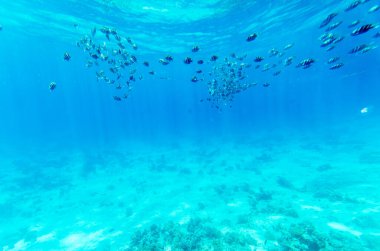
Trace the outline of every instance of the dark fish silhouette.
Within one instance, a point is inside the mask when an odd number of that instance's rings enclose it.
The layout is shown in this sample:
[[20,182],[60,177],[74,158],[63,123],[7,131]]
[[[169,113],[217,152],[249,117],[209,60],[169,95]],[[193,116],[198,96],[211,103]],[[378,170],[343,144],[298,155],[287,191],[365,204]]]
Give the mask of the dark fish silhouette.
[[269,87],[271,85],[269,83],[265,83],[264,82],[263,87]]
[[366,48],[367,48],[368,45],[364,44],[360,44],[362,45],[359,45],[353,48],[348,52],[351,54],[355,54],[362,51]]
[[216,61],[218,58],[218,56],[214,55],[210,58],[210,61]]
[[252,33],[254,34],[250,34],[247,38],[246,41],[249,42],[253,41],[257,38],[257,34],[256,33]]
[[65,52],[63,57],[65,61],[69,61],[71,58],[70,54],[67,52]]
[[324,19],[320,25],[320,28],[322,28],[328,25],[338,14],[336,13],[332,13],[330,14]]
[[260,56],[258,56],[253,60],[256,62],[260,62],[264,60],[264,58]]
[[168,55],[164,58],[168,61],[173,61],[173,57],[170,55]]
[[49,85],[49,87],[50,91],[54,91],[56,88],[56,83],[55,82],[51,82]]
[[354,1],[348,6],[347,7],[345,10],[346,12],[354,9],[359,6],[362,2],[361,0],[356,0]]
[[357,36],[358,35],[363,34],[376,27],[372,24],[367,24],[365,25],[364,25],[358,28],[353,31],[352,31],[351,35],[353,36]]
[[198,47],[200,46],[195,46],[192,48],[192,52],[198,52],[200,48]]
[[184,60],[185,65],[186,64],[188,64],[192,63],[193,60],[189,57],[186,57]]

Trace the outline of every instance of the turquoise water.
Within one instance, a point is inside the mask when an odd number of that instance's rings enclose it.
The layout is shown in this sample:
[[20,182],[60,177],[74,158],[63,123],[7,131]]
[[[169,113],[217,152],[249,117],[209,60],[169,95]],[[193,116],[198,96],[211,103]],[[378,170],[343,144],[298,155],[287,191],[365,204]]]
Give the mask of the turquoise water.
[[[224,0],[196,1],[73,1],[10,1],[0,0],[0,248],[4,251],[37,250],[121,250],[129,251],[230,250],[380,250],[380,118],[379,113],[380,13],[377,1],[234,1]],[[188,56],[192,61],[189,65],[183,62]]]

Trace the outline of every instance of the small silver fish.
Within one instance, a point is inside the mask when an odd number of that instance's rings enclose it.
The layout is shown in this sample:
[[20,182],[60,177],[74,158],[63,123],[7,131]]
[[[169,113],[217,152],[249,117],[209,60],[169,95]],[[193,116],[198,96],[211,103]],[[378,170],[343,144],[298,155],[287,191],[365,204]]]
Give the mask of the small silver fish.
[[329,67],[330,70],[335,70],[340,68],[344,66],[344,64],[342,63],[338,63],[336,64],[335,64]]
[[293,47],[294,44],[292,43],[288,44],[284,47],[284,50],[287,50]]
[[376,5],[372,7],[371,7],[368,12],[371,13],[378,11],[380,9],[380,5]]
[[348,25],[349,28],[353,28],[354,27],[360,23],[360,20],[356,20],[352,22],[350,23],[352,24]]
[[338,57],[331,57],[328,61],[327,63],[330,64],[337,62],[340,58]]
[[326,30],[326,32],[331,31],[335,29],[342,24],[342,21],[338,21],[338,22],[331,24]]

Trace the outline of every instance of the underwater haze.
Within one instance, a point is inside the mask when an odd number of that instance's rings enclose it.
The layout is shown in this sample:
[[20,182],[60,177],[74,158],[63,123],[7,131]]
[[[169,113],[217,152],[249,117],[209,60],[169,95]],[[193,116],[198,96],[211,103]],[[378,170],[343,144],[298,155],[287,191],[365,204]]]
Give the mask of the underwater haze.
[[289,250],[358,251],[380,250],[380,26],[380,0],[316,1],[164,0],[92,0],[31,0],[0,1],[0,249],[4,251],[38,250],[163,251],[205,250],[210,251],[285,251]]

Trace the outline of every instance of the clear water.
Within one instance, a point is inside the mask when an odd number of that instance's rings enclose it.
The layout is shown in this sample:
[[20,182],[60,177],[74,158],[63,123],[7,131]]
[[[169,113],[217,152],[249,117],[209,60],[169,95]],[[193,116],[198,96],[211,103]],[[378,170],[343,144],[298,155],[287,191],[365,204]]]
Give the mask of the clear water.
[[[368,12],[378,1],[363,1],[354,9],[345,11],[352,1],[234,1],[224,0],[196,1],[105,1],[0,0],[0,246],[2,250],[246,250],[380,250],[380,133],[379,42],[380,11]],[[94,26],[97,30],[93,40],[97,45],[105,43],[111,48],[117,48],[115,37],[108,40],[100,30],[103,26],[116,30],[129,53],[136,56],[137,62],[118,71],[127,76],[135,69],[137,80],[127,98],[123,98],[125,86],[120,90],[102,80],[97,81],[96,72],[110,67],[105,62],[93,67],[85,67],[90,54],[76,43],[90,36]],[[228,62],[253,65],[244,69],[245,79],[234,83],[258,83],[235,95],[233,102],[208,102],[211,80],[219,77],[221,67]],[[331,32],[345,37],[330,51],[321,45],[320,37],[328,26],[339,21],[344,22]],[[365,24],[374,24],[374,29],[353,37],[350,32]],[[327,61],[335,55],[345,66],[331,71]],[[316,61],[307,69],[295,66],[308,57]],[[325,28],[318,27],[330,13],[339,13]],[[167,65],[161,65],[158,60],[169,54],[175,59]],[[351,49],[365,43],[367,50],[350,55]],[[126,42],[128,36],[139,47],[135,51]],[[203,72],[196,83],[190,81],[200,68]],[[251,33],[257,33],[257,38],[250,43],[245,40]],[[188,65],[182,62],[187,55],[195,61]],[[283,60],[293,56],[293,63],[286,67]],[[230,54],[247,55],[241,62]],[[264,62],[254,63],[255,56],[264,56]],[[273,47],[280,53],[272,57],[268,53]],[[357,27],[347,28],[355,20],[361,20]],[[62,58],[66,51],[72,56],[68,62]],[[199,45],[200,52],[190,52],[194,45]],[[220,58],[215,63],[209,60],[213,54]],[[49,90],[49,84],[54,81],[57,89]],[[275,68],[263,72],[266,63]],[[202,65],[195,64],[198,58],[206,62]],[[287,44],[293,44],[293,48],[283,49]],[[121,96],[121,101],[114,100],[113,96]],[[149,68],[142,64],[149,60]]]

